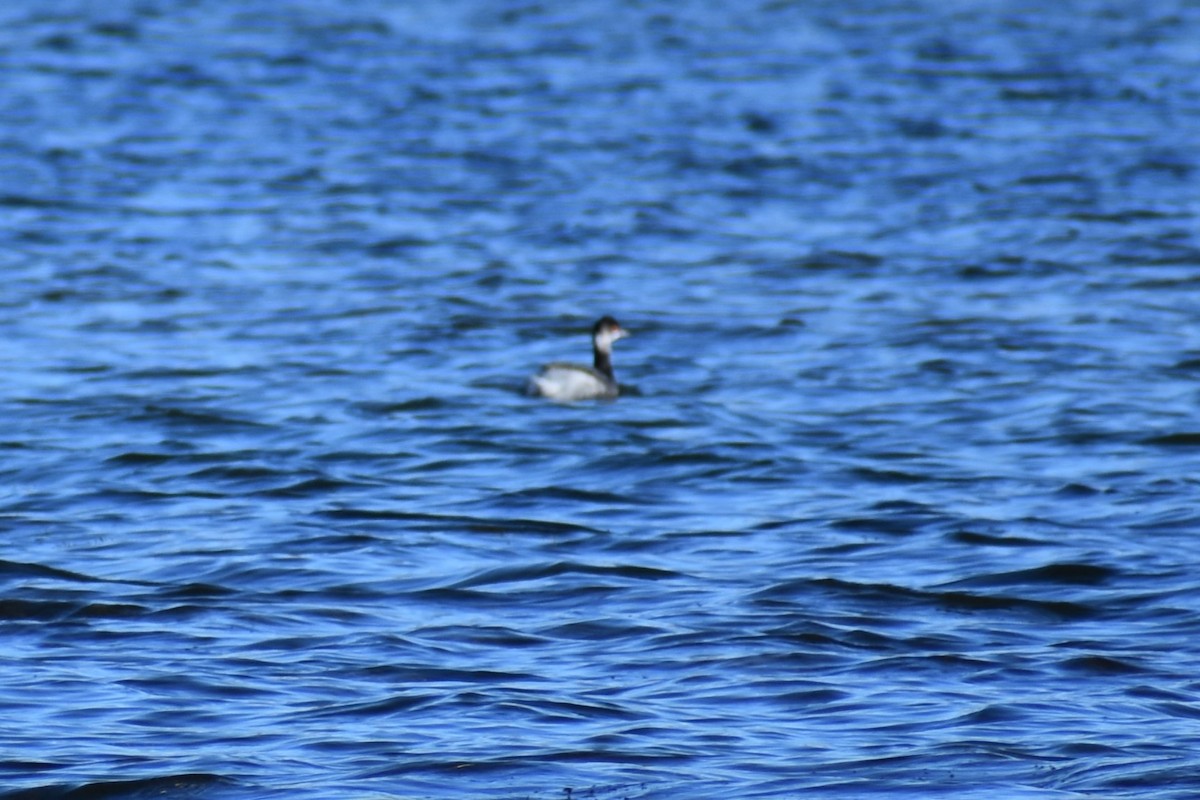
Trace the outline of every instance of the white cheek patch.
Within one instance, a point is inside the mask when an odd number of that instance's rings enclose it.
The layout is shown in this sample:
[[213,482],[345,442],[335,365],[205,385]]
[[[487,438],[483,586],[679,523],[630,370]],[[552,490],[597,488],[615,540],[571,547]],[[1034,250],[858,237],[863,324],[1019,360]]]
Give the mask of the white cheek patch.
[[595,338],[595,342],[597,346],[604,350],[610,350],[613,342],[627,335],[622,329],[603,329],[596,334]]

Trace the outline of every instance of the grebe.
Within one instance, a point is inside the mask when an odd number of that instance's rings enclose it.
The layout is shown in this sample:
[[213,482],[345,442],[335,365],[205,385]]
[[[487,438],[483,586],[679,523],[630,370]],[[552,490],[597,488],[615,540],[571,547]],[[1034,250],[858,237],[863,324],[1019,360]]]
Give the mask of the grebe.
[[529,383],[529,392],[559,402],[569,402],[592,399],[615,399],[619,393],[619,387],[614,377],[611,360],[612,343],[628,334],[612,316],[603,316],[592,328],[593,366],[563,362],[555,362],[545,365],[538,374],[531,377]]

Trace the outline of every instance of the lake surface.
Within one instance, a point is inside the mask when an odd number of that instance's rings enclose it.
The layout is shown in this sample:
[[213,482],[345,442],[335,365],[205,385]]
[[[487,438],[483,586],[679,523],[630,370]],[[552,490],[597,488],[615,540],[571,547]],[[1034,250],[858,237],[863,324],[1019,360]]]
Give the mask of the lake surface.
[[[1194,798],[1200,789],[1200,7],[1191,0],[639,2],[29,0],[0,6],[0,369],[0,799],[37,798],[688,798]],[[523,395],[524,380],[544,361],[589,358],[588,328],[611,313],[633,334],[615,348],[619,401],[559,405]]]

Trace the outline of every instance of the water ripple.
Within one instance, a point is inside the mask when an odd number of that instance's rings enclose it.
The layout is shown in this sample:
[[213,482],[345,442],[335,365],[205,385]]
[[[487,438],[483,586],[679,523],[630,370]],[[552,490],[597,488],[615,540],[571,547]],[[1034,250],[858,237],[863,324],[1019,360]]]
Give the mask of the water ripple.
[[[1182,0],[1080,7],[1028,3],[908,4],[531,4],[205,3],[162,13],[150,3],[0,6],[7,89],[0,104],[0,187],[7,285],[0,292],[0,454],[0,630],[4,643],[2,797],[634,797],[927,796],[934,785],[957,797],[1191,797],[1196,782],[1197,518],[1195,139],[1197,9]],[[551,405],[523,395],[525,377],[551,359],[588,360],[588,327],[609,312],[633,333],[614,354],[622,395],[615,403]]]

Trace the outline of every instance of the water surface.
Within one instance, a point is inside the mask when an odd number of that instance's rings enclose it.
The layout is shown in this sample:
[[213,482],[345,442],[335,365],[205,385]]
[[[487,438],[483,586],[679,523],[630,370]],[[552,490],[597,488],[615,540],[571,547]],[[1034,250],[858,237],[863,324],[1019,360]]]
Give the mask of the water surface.
[[[1194,797],[1199,786],[1200,430],[1196,131],[1200,131],[1200,10],[1191,2],[749,3],[522,3],[111,2],[53,1],[0,8],[0,263],[0,448],[1,798],[399,798]],[[587,329],[608,312],[632,332],[614,358],[626,395],[614,403],[559,406],[523,396],[524,379],[545,360],[588,358]]]

